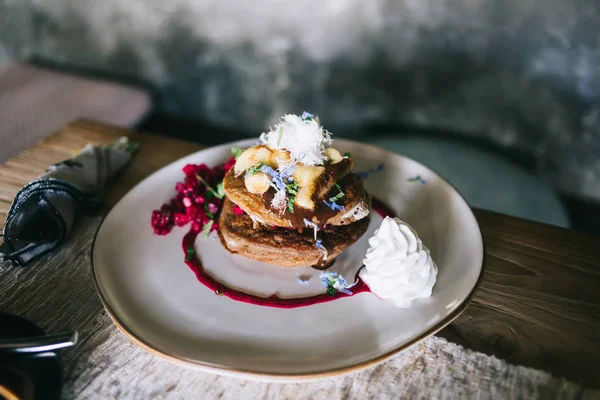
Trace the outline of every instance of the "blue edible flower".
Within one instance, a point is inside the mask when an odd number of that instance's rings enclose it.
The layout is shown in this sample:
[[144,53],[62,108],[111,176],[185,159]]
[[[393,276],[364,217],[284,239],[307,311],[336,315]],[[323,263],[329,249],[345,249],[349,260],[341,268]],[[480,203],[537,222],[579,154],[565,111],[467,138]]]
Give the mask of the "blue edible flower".
[[335,210],[344,211],[344,207],[339,205],[334,201],[330,203],[325,200],[324,201],[324,202],[330,209]]
[[283,190],[287,187],[285,181],[289,181],[290,176],[295,172],[296,166],[297,165],[293,165],[286,168],[281,172],[279,172],[267,165],[262,165],[260,171],[271,176],[272,177],[272,181],[275,186],[277,190]]
[[348,284],[342,276],[335,272],[325,271],[321,272],[320,276],[322,284],[326,287],[329,294],[339,292],[349,295],[353,294],[349,289],[355,286],[358,282],[358,280],[352,284]]
[[317,239],[315,245],[317,248],[326,252],[327,251],[325,247],[323,246],[322,241],[321,239]]
[[273,177],[277,175],[279,175],[276,170],[275,170],[271,167],[267,165],[263,165],[262,167],[261,165],[260,171],[267,174],[272,176]]
[[426,184],[427,182],[427,181],[423,179],[420,175],[417,175],[417,176],[413,178],[410,178],[406,181],[411,182],[418,182],[422,184]]
[[308,118],[308,120],[312,120],[314,117],[314,115],[305,111],[304,111],[301,117],[302,120],[306,121]]
[[379,172],[384,168],[384,164],[382,163],[366,171],[356,171],[355,173],[364,179],[367,179],[371,174]]
[[277,189],[278,190],[284,190],[286,186],[281,176],[279,175],[273,177],[273,182],[274,182]]
[[277,190],[284,190],[286,185],[285,184],[282,178],[280,173],[279,173],[271,167],[266,165],[263,165],[260,169],[260,171],[271,176],[272,177],[272,181],[275,185]]
[[378,165],[375,168],[371,169],[371,173],[372,171],[373,173],[381,171],[384,167],[384,164],[382,163]]
[[296,164],[289,166],[282,170],[280,174],[283,179],[288,179],[294,173],[296,169]]

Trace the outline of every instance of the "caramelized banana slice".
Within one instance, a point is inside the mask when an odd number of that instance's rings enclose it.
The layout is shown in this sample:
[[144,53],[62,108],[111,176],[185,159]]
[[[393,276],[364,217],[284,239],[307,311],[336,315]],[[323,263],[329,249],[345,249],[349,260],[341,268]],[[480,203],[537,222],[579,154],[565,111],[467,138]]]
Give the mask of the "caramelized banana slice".
[[272,155],[271,160],[274,163],[277,168],[286,166],[291,164],[292,162],[291,156],[289,152],[284,150],[274,150]]
[[315,190],[312,194],[312,197],[315,202],[319,202],[323,200],[332,189],[336,182],[348,175],[353,170],[353,161],[350,159],[344,159],[338,163],[334,164],[327,167],[324,173],[320,176],[315,184]]
[[246,175],[244,178],[245,182],[245,186],[248,191],[253,194],[263,194],[269,189],[271,180],[267,175],[262,172],[257,173],[252,175]]
[[306,166],[301,164],[297,164],[296,169],[292,176],[298,182],[299,190],[295,197],[295,204],[305,209],[312,210],[315,208],[315,204],[312,198],[315,191],[315,184],[320,176],[325,172],[325,168],[316,166]]
[[339,151],[331,147],[326,149],[326,154],[332,164],[336,164],[342,161],[344,159],[343,158]]
[[250,168],[262,162],[263,163],[277,169],[278,168],[290,165],[292,160],[289,152],[284,150],[272,150],[265,146],[261,145],[246,149],[238,158],[234,167],[234,171],[237,177],[238,176],[249,168]]
[[238,158],[234,166],[234,171],[237,177],[238,176],[245,172],[249,168],[258,164],[262,162],[266,164],[271,164],[271,160],[274,152],[265,146],[257,146],[248,149],[243,152]]

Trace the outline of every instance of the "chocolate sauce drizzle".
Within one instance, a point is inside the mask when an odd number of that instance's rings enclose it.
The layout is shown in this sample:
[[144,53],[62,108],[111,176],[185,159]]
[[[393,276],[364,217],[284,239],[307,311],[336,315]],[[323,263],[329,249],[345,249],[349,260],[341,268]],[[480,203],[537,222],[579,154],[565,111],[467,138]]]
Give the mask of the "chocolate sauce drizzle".
[[[185,261],[186,265],[194,272],[199,282],[211,290],[217,295],[227,297],[235,301],[262,306],[268,307],[289,309],[310,306],[316,304],[328,302],[341,298],[348,297],[361,293],[370,292],[368,286],[360,279],[358,271],[355,278],[359,281],[352,289],[352,294],[349,295],[338,292],[332,295],[325,293],[304,298],[296,298],[290,299],[280,298],[275,295],[268,297],[261,297],[249,294],[230,288],[219,282],[204,271],[203,265],[197,255],[189,256],[188,249],[193,247],[198,234],[199,233],[191,231],[184,236],[182,244],[183,251],[186,256]],[[372,210],[376,212],[383,217],[388,216],[394,217],[395,214],[391,208],[381,201],[372,197]]]
[[[353,163],[349,159],[345,159],[336,164],[328,165],[315,183],[315,188],[312,199],[315,203],[315,210],[309,210],[301,207],[296,204],[292,213],[286,207],[282,210],[275,209],[271,206],[276,190],[272,187],[261,196],[265,207],[289,222],[289,228],[300,229],[307,228],[303,219],[307,219],[317,224],[320,228],[331,218],[336,215],[339,211],[329,208],[318,196],[324,186],[332,184],[339,180],[339,185],[344,189],[347,182],[346,178],[350,171]],[[331,189],[325,199],[329,198],[329,195],[334,195],[338,193]]]

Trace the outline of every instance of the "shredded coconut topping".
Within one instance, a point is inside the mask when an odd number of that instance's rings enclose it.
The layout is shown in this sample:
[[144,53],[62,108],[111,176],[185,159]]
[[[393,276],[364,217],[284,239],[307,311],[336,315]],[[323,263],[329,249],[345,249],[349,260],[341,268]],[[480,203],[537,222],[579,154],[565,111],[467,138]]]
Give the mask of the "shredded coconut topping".
[[314,223],[306,218],[304,218],[304,222],[306,227],[309,227],[313,229],[314,237],[315,241],[317,240],[317,236],[318,226]]
[[278,124],[268,132],[261,134],[260,139],[261,143],[266,145],[273,149],[288,150],[293,160],[309,166],[319,165],[323,165],[328,158],[325,153],[326,149],[330,147],[332,143],[331,136],[329,132],[319,125],[318,119],[305,112],[302,117],[291,114],[284,115],[280,120]]
[[287,205],[286,195],[286,191],[284,189],[282,190],[277,190],[272,200],[271,205],[272,208],[280,211],[281,215],[285,209]]

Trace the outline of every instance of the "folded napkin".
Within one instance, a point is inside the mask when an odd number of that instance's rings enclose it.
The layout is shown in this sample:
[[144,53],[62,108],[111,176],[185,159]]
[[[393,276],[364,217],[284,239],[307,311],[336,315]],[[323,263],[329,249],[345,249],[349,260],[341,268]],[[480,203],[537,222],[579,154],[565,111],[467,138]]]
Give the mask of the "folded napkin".
[[3,243],[0,247],[0,263],[8,261],[16,265],[23,266],[54,249],[62,243],[70,231],[79,210],[96,207],[100,204],[99,193],[107,181],[127,164],[137,149],[137,144],[130,142],[124,137],[108,145],[102,146],[88,145],[74,157],[49,167],[46,172],[22,188],[17,194],[8,213],[3,230]]

